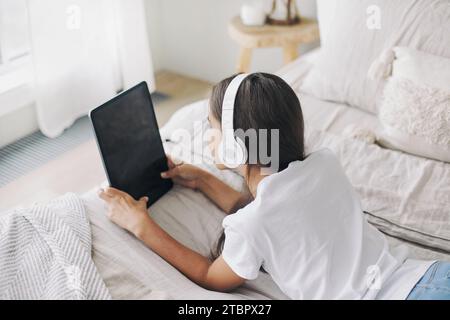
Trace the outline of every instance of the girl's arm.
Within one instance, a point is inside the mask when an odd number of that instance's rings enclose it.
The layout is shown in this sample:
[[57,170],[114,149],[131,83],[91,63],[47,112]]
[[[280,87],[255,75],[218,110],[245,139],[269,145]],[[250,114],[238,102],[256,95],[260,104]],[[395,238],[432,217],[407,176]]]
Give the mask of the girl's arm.
[[136,234],[137,238],[144,242],[147,246],[191,280],[197,284],[207,289],[225,292],[229,291],[243,284],[245,280],[234,273],[230,267],[226,263],[221,256],[213,262],[201,255],[178,242],[169,235],[156,224],[153,220],[149,219]]
[[226,213],[229,214],[236,212],[239,209],[245,206],[253,200],[249,192],[245,193],[241,193],[235,190],[225,183],[213,175],[208,172],[203,171],[198,180],[198,189],[204,194],[222,210]]
[[169,159],[169,171],[162,173],[162,177],[166,179],[171,179],[176,183],[200,191],[204,194],[222,210],[226,213],[229,214],[234,212],[248,204],[252,199],[250,193],[241,193],[235,190],[213,175],[206,171],[189,164],[184,164],[177,166]]
[[146,206],[148,199],[145,197],[137,201],[127,194],[113,188],[99,191],[99,196],[106,202],[108,209],[107,213],[109,218],[116,224],[132,233],[156,253],[194,282],[205,288],[218,291],[228,291],[237,287],[244,283],[244,279],[235,274],[221,256],[213,262],[178,242],[169,235],[154,222],[147,213]]

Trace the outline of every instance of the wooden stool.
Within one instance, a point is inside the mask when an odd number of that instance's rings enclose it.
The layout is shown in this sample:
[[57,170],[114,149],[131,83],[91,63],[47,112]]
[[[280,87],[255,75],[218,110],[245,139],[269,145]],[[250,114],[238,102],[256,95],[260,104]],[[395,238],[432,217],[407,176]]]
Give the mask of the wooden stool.
[[252,50],[256,48],[271,47],[282,47],[284,54],[284,65],[294,60],[298,57],[298,47],[300,44],[309,43],[319,40],[319,30],[317,22],[311,19],[301,17],[301,23],[296,25],[286,26],[273,25],[253,26],[248,26],[244,25],[239,17],[234,17],[229,24],[229,31],[231,38],[237,42],[241,46],[237,71],[240,72],[249,72],[251,63]]

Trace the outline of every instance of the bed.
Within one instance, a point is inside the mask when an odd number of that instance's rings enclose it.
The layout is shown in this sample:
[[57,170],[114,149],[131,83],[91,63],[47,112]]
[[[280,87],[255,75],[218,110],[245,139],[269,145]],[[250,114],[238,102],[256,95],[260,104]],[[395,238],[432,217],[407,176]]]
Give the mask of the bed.
[[[450,170],[450,164],[409,155],[401,152],[385,149],[375,144],[342,135],[348,125],[357,123],[376,131],[379,126],[377,117],[372,114],[341,104],[320,100],[298,91],[306,123],[307,149],[311,151],[326,147],[334,151],[338,156],[353,185],[360,196],[364,210],[368,211],[367,219],[387,236],[391,245],[407,244],[412,258],[450,260]],[[267,274],[261,273],[257,280],[247,282],[244,286],[230,293],[220,293],[206,290],[193,283],[127,232],[114,225],[106,218],[104,205],[97,196],[96,189],[81,196],[91,224],[93,244],[93,260],[113,299],[287,299]],[[209,255],[219,236],[224,213],[198,192],[177,186],[150,208],[150,214],[169,234],[182,243],[204,255]],[[176,129],[183,128],[196,135],[196,126],[207,114],[207,101],[199,101],[178,111],[161,131],[163,138],[170,138]],[[282,69],[278,74],[294,87],[309,71],[310,63],[317,53],[317,49]],[[239,190],[242,186],[242,178],[230,171],[220,173],[212,164],[211,158],[205,154],[203,167]],[[165,143],[166,152],[170,154],[175,146],[170,143]]]

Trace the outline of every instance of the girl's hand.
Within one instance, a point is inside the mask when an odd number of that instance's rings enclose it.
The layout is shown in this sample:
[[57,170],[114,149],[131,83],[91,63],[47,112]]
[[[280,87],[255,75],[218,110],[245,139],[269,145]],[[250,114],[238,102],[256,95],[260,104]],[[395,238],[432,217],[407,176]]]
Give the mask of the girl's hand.
[[116,224],[137,236],[142,230],[141,230],[151,219],[148,214],[147,207],[148,198],[144,197],[137,201],[126,193],[114,188],[108,188],[102,189],[98,192],[100,198],[106,202],[107,206],[107,215],[110,220]]
[[168,163],[169,171],[161,173],[161,177],[165,179],[172,179],[176,183],[185,187],[187,187],[195,190],[199,188],[199,182],[201,178],[205,175],[205,171],[195,166],[189,164],[185,164],[175,165],[173,161],[168,157]]

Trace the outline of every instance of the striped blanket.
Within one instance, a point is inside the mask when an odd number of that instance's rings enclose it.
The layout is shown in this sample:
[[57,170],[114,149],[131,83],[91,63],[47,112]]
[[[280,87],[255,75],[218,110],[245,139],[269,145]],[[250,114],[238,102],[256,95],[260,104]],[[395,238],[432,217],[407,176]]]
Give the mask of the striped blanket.
[[45,205],[38,205],[25,209],[17,209],[0,216],[0,299],[70,299],[74,300],[85,299],[110,299],[110,295],[103,281],[98,273],[91,257],[91,249],[92,245],[90,225],[82,201],[74,194],[68,194]]

